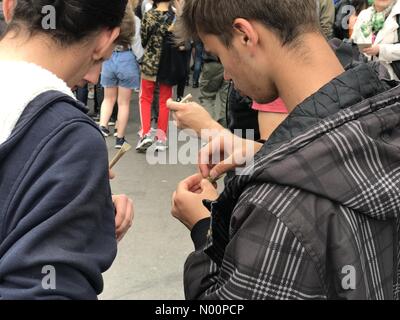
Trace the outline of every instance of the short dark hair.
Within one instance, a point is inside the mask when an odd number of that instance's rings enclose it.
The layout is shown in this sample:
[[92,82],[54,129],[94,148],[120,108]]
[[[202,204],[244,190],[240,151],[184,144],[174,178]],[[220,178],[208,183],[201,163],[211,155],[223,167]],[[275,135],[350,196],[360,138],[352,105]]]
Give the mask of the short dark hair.
[[[23,27],[32,35],[40,33],[47,34],[61,45],[65,46],[79,42],[89,37],[95,32],[104,28],[108,29],[112,29],[120,26],[125,13],[128,0],[18,0],[14,9],[13,17],[9,24],[6,32],[13,30],[19,30]],[[48,5],[54,6],[56,14],[56,29],[43,29],[42,22],[45,16],[42,12],[43,8]]]
[[186,0],[184,6],[182,15],[178,20],[176,29],[177,31],[177,37],[181,40],[191,38],[197,38],[199,33],[217,35],[228,48],[231,43],[233,35],[233,23],[236,18],[243,18],[247,20],[254,20],[262,23],[277,35],[284,45],[293,43],[301,34],[312,31],[319,32],[319,23],[316,4],[316,0]]

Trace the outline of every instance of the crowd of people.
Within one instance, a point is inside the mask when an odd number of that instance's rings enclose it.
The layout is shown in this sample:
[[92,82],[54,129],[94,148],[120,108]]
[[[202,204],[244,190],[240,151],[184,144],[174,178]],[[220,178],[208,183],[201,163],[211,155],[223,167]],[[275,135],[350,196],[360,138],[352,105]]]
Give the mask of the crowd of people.
[[[109,180],[115,177],[109,169],[107,149],[104,138],[110,135],[109,122],[116,109],[116,149],[125,144],[132,95],[138,91],[141,126],[136,151],[144,153],[154,144],[159,153],[167,150],[170,113],[179,129],[192,129],[202,140],[202,132],[212,129],[216,134],[206,139],[199,156],[198,173],[182,181],[172,196],[172,215],[190,230],[195,250],[187,259],[184,269],[184,290],[186,299],[400,299],[400,192],[400,0],[351,1],[347,0],[142,0],[68,0],[55,2],[57,28],[42,28],[43,8],[49,1],[3,0],[2,37],[0,43],[0,93],[3,101],[0,116],[0,299],[95,299],[103,287],[102,273],[110,267],[115,257],[118,243],[130,229],[134,216],[133,201],[124,195],[112,195]],[[103,91],[98,125],[87,114],[86,100],[89,85]],[[57,270],[57,286],[43,288],[43,267],[51,265]],[[191,62],[193,66],[192,88],[200,88],[199,103],[182,100],[186,86],[190,84]],[[254,133],[252,139],[234,134],[235,129],[251,129]],[[219,195],[215,182],[225,174],[224,189]],[[154,118],[158,121],[153,135],[152,124]],[[215,163],[216,153],[224,157]],[[172,100],[174,85],[178,95]]]

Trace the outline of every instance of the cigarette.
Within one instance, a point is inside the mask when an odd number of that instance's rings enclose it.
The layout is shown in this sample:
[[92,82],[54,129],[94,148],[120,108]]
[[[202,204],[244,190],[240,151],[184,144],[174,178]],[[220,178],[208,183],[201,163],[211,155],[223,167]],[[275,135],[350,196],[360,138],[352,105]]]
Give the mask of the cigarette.
[[181,100],[180,103],[185,103],[189,102],[189,100],[193,98],[191,94],[189,94]]
[[121,148],[111,161],[109,164],[109,169],[112,169],[122,157],[124,154],[132,148],[129,144],[125,142],[122,146]]

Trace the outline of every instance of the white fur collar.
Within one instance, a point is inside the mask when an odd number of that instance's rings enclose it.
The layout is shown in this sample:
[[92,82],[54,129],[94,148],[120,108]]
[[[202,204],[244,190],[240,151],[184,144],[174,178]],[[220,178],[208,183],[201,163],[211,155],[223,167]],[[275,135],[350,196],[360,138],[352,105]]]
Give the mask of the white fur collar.
[[9,137],[16,124],[27,105],[36,97],[42,93],[51,90],[60,91],[74,98],[74,96],[71,90],[65,82],[49,71],[37,65],[31,63],[20,61],[0,61],[0,145],[6,141]]

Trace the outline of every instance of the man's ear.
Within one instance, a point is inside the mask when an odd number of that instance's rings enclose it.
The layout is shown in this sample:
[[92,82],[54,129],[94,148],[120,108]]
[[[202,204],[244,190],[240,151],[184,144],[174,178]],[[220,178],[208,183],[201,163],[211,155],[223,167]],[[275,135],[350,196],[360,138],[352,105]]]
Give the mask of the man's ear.
[[3,0],[3,12],[5,20],[6,23],[8,24],[12,20],[14,9],[16,5],[16,0]]
[[101,33],[98,37],[96,43],[95,49],[93,54],[93,58],[94,60],[98,60],[103,59],[108,57],[112,50],[110,50],[113,46],[115,41],[118,37],[120,33],[120,28],[118,27],[116,28],[102,31]]
[[243,45],[250,46],[255,46],[259,41],[259,37],[258,33],[251,23],[247,20],[242,18],[236,18],[233,24],[234,31],[234,35],[239,36],[240,40],[240,41]]

